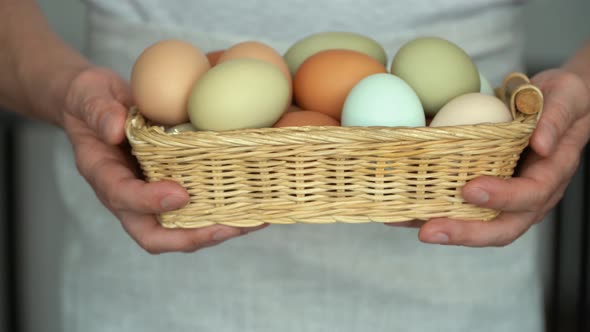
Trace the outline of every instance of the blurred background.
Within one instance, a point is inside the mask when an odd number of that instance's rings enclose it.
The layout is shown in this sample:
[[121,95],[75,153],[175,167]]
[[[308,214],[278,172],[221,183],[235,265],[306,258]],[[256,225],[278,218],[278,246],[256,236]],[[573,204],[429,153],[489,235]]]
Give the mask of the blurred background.
[[[57,311],[56,290],[50,286],[57,284],[57,258],[53,255],[59,246],[61,221],[64,211],[49,188],[56,187],[51,173],[43,167],[48,164],[50,150],[46,147],[55,129],[45,125],[17,118],[0,111],[0,237],[0,331],[44,331],[49,332],[60,331],[54,318]],[[549,331],[590,332],[590,228],[588,224],[588,209],[590,205],[588,167],[584,160],[564,199],[555,211],[557,221],[547,227],[550,241],[543,246],[543,254],[547,260],[545,272],[547,293],[547,322]],[[558,66],[590,36],[590,26],[587,17],[590,12],[590,0],[534,0],[528,2],[525,17],[527,37],[527,62],[529,75],[550,67]],[[55,28],[62,37],[78,49],[83,50],[85,13],[84,5],[78,0],[39,0],[41,5]],[[52,209],[44,208],[35,211],[26,205],[28,201],[41,202]],[[35,228],[37,232],[25,232],[21,230]],[[45,212],[42,216],[40,211],[52,211],[49,215]],[[23,289],[22,284],[30,285]]]

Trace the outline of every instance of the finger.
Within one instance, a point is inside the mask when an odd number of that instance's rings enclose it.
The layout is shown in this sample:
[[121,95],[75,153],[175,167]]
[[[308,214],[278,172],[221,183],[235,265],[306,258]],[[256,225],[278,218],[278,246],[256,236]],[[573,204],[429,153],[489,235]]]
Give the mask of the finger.
[[201,228],[185,229],[167,229],[161,226],[154,216],[126,212],[119,214],[122,225],[128,234],[146,251],[153,254],[158,254],[168,252],[193,252],[197,250],[219,244],[229,239],[261,229],[267,226],[266,224],[257,227],[241,228],[219,225],[215,225]]
[[97,95],[89,97],[79,109],[79,115],[93,131],[97,133],[103,141],[109,144],[118,144],[122,142],[125,136],[124,127],[127,112],[127,108],[122,104],[111,96],[103,95]]
[[535,213],[531,212],[527,213],[502,213],[495,219],[491,221],[463,221],[443,218],[430,220],[419,230],[419,238],[422,242],[434,244],[457,245],[473,247],[505,246],[510,244],[527,231],[534,222]]
[[96,133],[106,142],[112,144],[117,144],[123,141],[124,137],[124,123],[128,107],[133,103],[129,87],[126,83],[115,74],[107,70],[94,69],[81,73],[72,83],[72,87],[67,97],[67,111],[76,117],[82,120]]
[[186,205],[189,201],[189,196],[186,190],[176,182],[170,181],[163,181],[148,183],[138,179],[128,166],[120,160],[105,158],[93,165],[92,169],[88,171],[88,180],[107,206],[113,209],[118,210],[131,211],[141,213],[159,213],[178,209]]
[[560,149],[550,158],[542,158],[533,152],[523,162],[520,176],[506,179],[488,176],[478,177],[467,183],[462,189],[463,198],[468,202],[479,206],[506,211],[534,211],[539,209],[547,203],[553,193],[562,185],[568,183],[578,167],[580,158],[575,146],[561,145]]
[[94,190],[104,205],[111,209],[131,211],[142,213],[159,213],[180,208],[187,204],[189,200],[189,196],[186,190],[178,183],[171,181],[146,182],[137,178],[136,165],[132,164],[129,153],[124,151],[122,147],[107,145],[94,136],[85,126],[75,126],[70,136],[75,149],[76,163],[79,171]]
[[531,138],[531,145],[534,150],[542,156],[546,157],[552,154],[561,138],[575,122],[585,114],[588,103],[586,88],[583,81],[578,77],[572,74],[562,74],[553,78],[546,78],[542,75],[532,81],[539,82],[538,84],[544,93],[545,104],[543,113]]
[[111,93],[117,101],[123,105],[124,107],[129,108],[134,105],[133,94],[132,96],[130,85],[117,77],[116,79],[112,80],[110,85],[110,89]]
[[523,177],[517,178],[504,179],[488,176],[483,176],[473,180],[465,185],[462,190],[462,194],[465,201],[482,207],[505,211],[534,211],[541,205],[548,200],[553,188],[558,186],[553,179],[546,181]]

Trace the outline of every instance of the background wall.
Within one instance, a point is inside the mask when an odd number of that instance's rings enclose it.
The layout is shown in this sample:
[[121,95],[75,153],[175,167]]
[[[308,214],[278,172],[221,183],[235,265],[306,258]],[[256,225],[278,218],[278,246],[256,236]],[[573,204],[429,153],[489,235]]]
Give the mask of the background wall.
[[[526,6],[524,19],[526,23],[527,37],[527,56],[529,64],[535,68],[545,67],[549,64],[559,63],[576,49],[584,39],[590,37],[590,24],[588,24],[588,13],[590,13],[590,0],[529,0]],[[83,45],[85,31],[84,26],[84,6],[80,0],[38,0],[43,9],[46,13],[55,29],[59,32],[61,36],[80,49]],[[62,15],[66,12],[72,14]]]
[[590,0],[529,0],[526,6],[525,19],[527,35],[527,60],[530,67],[536,69],[559,64],[577,49],[584,40],[590,37],[590,25],[587,17],[590,12]]
[[[61,331],[60,324],[53,319],[57,311],[55,300],[57,290],[44,286],[55,284],[57,276],[55,269],[59,263],[52,254],[52,250],[58,241],[60,229],[59,220],[59,205],[55,205],[56,216],[41,216],[32,209],[26,209],[26,204],[21,203],[20,217],[21,229],[40,229],[39,233],[23,232],[19,234],[19,270],[23,277],[22,281],[35,286],[23,291],[19,299],[22,309],[34,316],[20,322],[21,327],[28,331]],[[527,58],[532,72],[559,64],[577,48],[585,38],[590,36],[590,25],[587,20],[587,16],[590,11],[590,0],[536,0],[528,2],[524,19],[527,26]],[[37,165],[44,165],[51,156],[45,146],[55,130],[42,124],[27,122],[21,124],[15,134],[18,142],[19,160],[23,166],[20,177],[19,198],[22,203],[32,196],[46,198],[46,204],[59,204],[52,200],[53,194],[45,189],[53,186],[51,174],[44,173]],[[84,5],[78,0],[38,0],[51,23],[61,36],[77,48],[82,50],[85,32],[84,25]],[[567,288],[568,280],[573,283],[576,271],[565,264],[561,278],[565,281],[560,293],[563,301],[568,302],[568,296],[575,296],[575,290]],[[579,229],[574,227],[565,230],[561,237],[571,240]],[[570,245],[563,257],[571,257],[579,250],[579,246]],[[0,314],[0,331],[4,330],[2,324],[7,319]],[[0,245],[0,256],[5,257],[5,247]],[[0,171],[7,160],[0,157]],[[1,226],[13,220],[0,220]],[[4,313],[3,305],[0,301],[0,313]],[[6,298],[6,294],[0,293],[0,298]],[[29,169],[35,165],[35,170]],[[1,204],[0,211],[4,211]],[[56,224],[49,224],[55,220]]]

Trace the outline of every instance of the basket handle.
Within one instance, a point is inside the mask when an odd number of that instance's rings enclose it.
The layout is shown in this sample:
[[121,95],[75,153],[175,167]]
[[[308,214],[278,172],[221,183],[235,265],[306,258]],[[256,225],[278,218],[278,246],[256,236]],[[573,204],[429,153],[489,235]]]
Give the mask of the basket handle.
[[532,115],[536,114],[538,119],[542,112],[544,100],[543,95],[540,89],[532,84],[529,78],[525,74],[518,72],[513,72],[506,76],[501,86],[495,89],[495,95],[507,104],[515,119],[518,113],[520,113],[527,115]]

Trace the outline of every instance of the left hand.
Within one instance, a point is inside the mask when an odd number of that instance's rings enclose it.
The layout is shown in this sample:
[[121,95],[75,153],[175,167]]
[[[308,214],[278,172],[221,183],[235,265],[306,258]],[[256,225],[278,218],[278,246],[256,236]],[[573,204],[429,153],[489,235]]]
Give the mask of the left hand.
[[470,203],[502,211],[498,217],[491,221],[465,221],[442,218],[431,219],[422,225],[419,234],[419,240],[428,243],[469,246],[473,247],[500,246],[509,245],[523,234],[533,225],[541,221],[548,212],[559,202],[578,167],[582,152],[590,136],[590,91],[579,76],[563,70],[555,69],[539,73],[531,81],[543,91],[545,101],[543,113],[531,138],[530,143],[531,150],[522,162],[518,176],[508,179],[483,176],[472,180],[463,187],[462,193],[465,200]]

